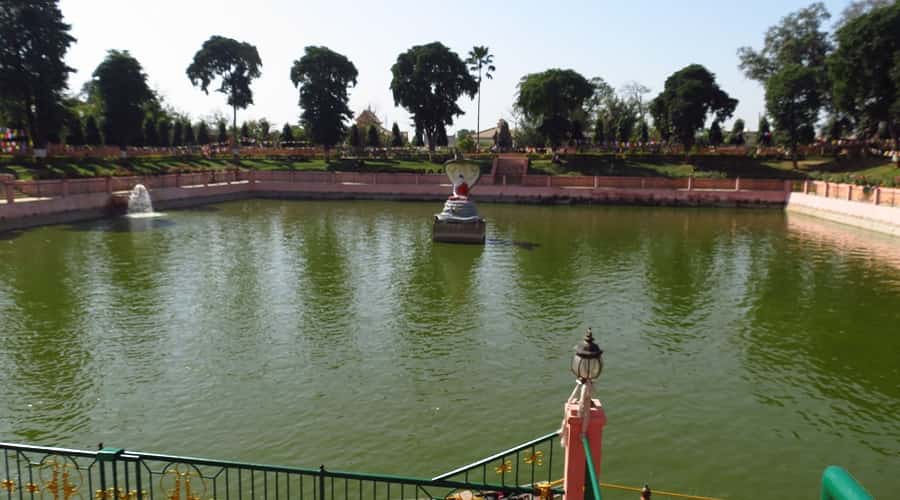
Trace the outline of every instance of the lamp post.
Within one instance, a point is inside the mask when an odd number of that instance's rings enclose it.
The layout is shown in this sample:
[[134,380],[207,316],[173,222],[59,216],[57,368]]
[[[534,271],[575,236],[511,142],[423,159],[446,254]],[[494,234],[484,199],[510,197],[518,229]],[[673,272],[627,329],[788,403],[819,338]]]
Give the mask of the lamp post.
[[588,328],[582,343],[576,347],[576,351],[571,363],[571,371],[582,384],[589,380],[592,382],[598,378],[602,371],[603,367],[603,361],[602,357],[603,351],[594,341],[592,334],[592,329]]
[[599,477],[602,454],[602,431],[607,419],[600,401],[592,398],[593,382],[599,378],[603,368],[602,350],[594,341],[592,331],[589,327],[583,340],[576,348],[570,368],[577,381],[577,385],[567,400],[564,409],[564,417],[561,430],[562,445],[566,448],[564,486],[566,493],[566,500],[583,500],[590,489],[586,481],[588,475],[587,452],[583,443],[584,437],[589,444],[591,461],[595,475]]

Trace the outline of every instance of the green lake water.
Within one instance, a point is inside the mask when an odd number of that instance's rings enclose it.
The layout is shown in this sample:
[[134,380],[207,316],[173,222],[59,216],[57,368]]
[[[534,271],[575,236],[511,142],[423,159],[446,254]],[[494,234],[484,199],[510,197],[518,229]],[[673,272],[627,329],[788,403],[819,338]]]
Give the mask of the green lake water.
[[820,473],[829,464],[843,465],[880,499],[894,497],[900,483],[900,241],[774,210],[751,210],[481,205],[489,224],[487,246],[432,244],[429,224],[440,203],[296,202],[253,200],[172,212],[158,219],[119,219],[40,228],[0,237],[0,440],[92,449],[99,443],[136,450],[282,464],[430,477],[558,428],[564,400],[575,385],[567,367],[575,345],[589,325],[605,352],[606,369],[595,387],[608,415],[603,453],[603,481],[730,498],[817,498]]

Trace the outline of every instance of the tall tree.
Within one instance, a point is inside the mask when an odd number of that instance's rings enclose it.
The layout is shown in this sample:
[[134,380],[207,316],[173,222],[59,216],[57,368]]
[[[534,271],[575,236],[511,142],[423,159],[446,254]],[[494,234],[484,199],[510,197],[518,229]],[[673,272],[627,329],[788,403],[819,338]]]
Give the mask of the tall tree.
[[650,93],[650,89],[636,81],[632,81],[627,83],[622,87],[621,91],[627,101],[636,112],[638,122],[645,120],[646,107],[644,103],[644,96]]
[[737,119],[734,123],[732,129],[730,133],[729,142],[730,144],[739,146],[744,145],[745,141],[744,136],[745,123],[743,119]]
[[358,150],[362,147],[363,143],[361,135],[358,126],[353,123],[349,129],[348,138],[348,143],[354,150]]
[[197,143],[201,145],[207,145],[211,142],[207,123],[201,120],[197,126]]
[[415,46],[398,56],[396,63],[391,67],[392,75],[391,88],[395,105],[401,105],[411,113],[418,132],[424,133],[428,140],[429,152],[434,152],[439,133],[443,129],[446,137],[445,127],[453,124],[454,117],[463,113],[456,101],[463,95],[474,97],[478,90],[478,82],[471,76],[465,64],[458,55],[439,42],[433,42],[426,45]]
[[380,134],[378,128],[374,124],[369,126],[367,130],[366,143],[367,147],[377,148],[381,146]]
[[496,145],[499,151],[507,151],[512,149],[513,143],[512,135],[510,131],[509,125],[505,119],[499,119],[497,126],[498,130],[497,134]]
[[176,119],[173,124],[172,128],[171,141],[171,145],[174,147],[179,147],[183,145],[183,124],[180,119]]
[[[770,27],[765,34],[763,48],[758,52],[750,47],[741,47],[738,51],[740,66],[747,78],[760,82],[768,93],[778,94],[776,101],[781,101],[784,96],[783,92],[788,90],[799,91],[796,85],[802,81],[807,86],[802,93],[806,108],[815,103],[820,107],[814,110],[808,109],[811,114],[818,115],[819,108],[828,101],[830,94],[826,59],[833,46],[830,38],[823,25],[831,16],[822,2],[816,2],[781,19],[778,25]],[[769,108],[777,127],[793,138],[798,138],[798,130],[788,131],[781,128],[786,123],[796,123],[798,127],[812,127],[815,123],[798,122],[794,119],[780,121],[774,116],[775,112]],[[779,81],[770,85],[770,80],[777,76]],[[789,79],[793,81],[791,85],[785,85]],[[800,79],[800,68],[805,68]],[[786,108],[780,108],[779,113],[784,112]]]
[[343,139],[347,130],[345,122],[354,116],[348,106],[348,88],[356,86],[358,73],[356,67],[344,56],[326,47],[308,46],[300,59],[295,61],[290,74],[291,80],[295,87],[299,87],[299,104],[302,109],[301,122],[314,143],[323,145],[327,159],[329,150]]
[[159,146],[164,147],[170,147],[172,143],[171,142],[171,131],[172,125],[168,118],[163,117],[159,120],[157,124],[158,130],[157,134]]
[[185,145],[192,146],[196,144],[196,139],[194,131],[190,120],[185,120],[182,127],[183,131],[183,142]]
[[786,66],[772,76],[767,80],[765,93],[767,110],[774,121],[776,128],[784,133],[791,150],[791,156],[794,168],[797,168],[797,144],[811,138],[821,104],[817,70],[801,65],[793,64]]
[[877,132],[880,123],[884,123],[894,141],[900,141],[900,2],[892,5],[880,7],[852,18],[836,31],[837,49],[828,59],[835,107],[857,119],[857,129],[871,136]]
[[145,144],[151,147],[155,147],[159,146],[159,140],[156,120],[152,116],[146,118],[143,125],[144,129],[143,135]]
[[479,142],[477,138],[480,131],[480,92],[483,78],[493,79],[493,72],[497,70],[493,64],[493,55],[489,53],[489,48],[485,46],[475,46],[470,50],[466,62],[473,73],[477,72],[477,84],[478,88],[477,93],[478,102],[477,107],[477,113],[475,137],[475,150],[477,153],[479,146]]
[[760,117],[757,129],[758,129],[757,134],[757,142],[762,145],[767,147],[771,145],[771,129],[770,124],[766,116],[764,115]]
[[638,136],[640,144],[645,144],[649,142],[649,130],[646,120],[641,120],[639,124],[639,129]]
[[153,96],[146,82],[147,78],[140,64],[128,51],[110,50],[105,58],[93,73],[94,87],[100,96],[102,104],[102,115],[106,132],[106,144],[116,144],[123,150],[128,146],[134,144],[135,139],[142,134],[142,126],[145,115],[144,106]]
[[717,121],[722,121],[730,117],[737,105],[737,100],[732,98],[717,86],[714,75],[701,65],[692,64],[670,75],[665,83],[663,92],[657,96],[651,104],[651,111],[658,123],[667,123],[687,152],[693,147],[697,131],[703,127],[709,114],[714,114]]
[[69,117],[66,123],[66,128],[67,132],[65,141],[67,145],[74,146],[83,146],[85,143],[84,129],[80,118],[76,115]]
[[209,86],[218,76],[222,80],[217,91],[228,96],[227,102],[233,109],[233,124],[235,135],[235,147],[239,144],[237,136],[237,123],[236,119],[237,109],[244,109],[253,103],[253,95],[249,84],[261,75],[260,69],[262,65],[256,46],[221,36],[211,36],[194,56],[193,61],[185,71],[193,86],[199,85],[207,95]]
[[394,122],[392,127],[391,138],[391,147],[403,147],[403,139],[397,122]]
[[282,129],[280,140],[282,144],[292,144],[294,140],[293,133],[291,126],[287,123],[285,123]]
[[217,142],[220,144],[224,144],[228,141],[227,132],[227,124],[223,121],[220,120],[217,124]]
[[581,110],[584,103],[594,93],[594,87],[580,74],[572,70],[551,69],[543,72],[525,75],[518,84],[518,93],[515,105],[526,117],[539,123],[538,129],[549,140],[552,147],[557,149],[565,140],[573,137],[574,125],[573,113]]
[[102,144],[102,139],[98,125],[94,116],[88,116],[85,123],[85,143],[90,146],[98,146]]
[[74,70],[65,64],[64,59],[69,46],[76,41],[69,33],[71,27],[64,22],[57,0],[7,0],[0,3],[0,107],[8,112],[12,119],[24,122],[36,150],[44,150],[50,136],[59,134],[64,119],[63,106],[63,93],[67,86],[68,74]]
[[247,122],[243,122],[240,129],[240,143],[242,144],[246,143],[250,141],[250,136],[251,136]]
[[604,145],[606,142],[606,134],[604,121],[603,117],[598,117],[595,124],[594,128],[594,132],[593,141],[595,145]]
[[714,120],[710,128],[708,137],[710,145],[717,147],[722,144],[724,138],[722,130],[718,120]]
[[269,122],[264,117],[258,121],[258,138],[263,145],[268,142],[270,133],[271,126]]

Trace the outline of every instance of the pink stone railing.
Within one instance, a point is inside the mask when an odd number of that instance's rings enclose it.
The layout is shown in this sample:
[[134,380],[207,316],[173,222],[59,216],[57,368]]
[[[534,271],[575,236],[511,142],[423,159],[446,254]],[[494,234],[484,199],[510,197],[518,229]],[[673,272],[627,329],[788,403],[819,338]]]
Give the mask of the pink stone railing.
[[866,203],[882,206],[900,207],[900,189],[864,186],[823,181],[804,181],[802,185],[802,192],[806,194],[855,202]]
[[[32,198],[49,198],[128,191],[141,183],[149,189],[186,188],[238,182],[258,183],[396,185],[446,186],[449,182],[445,174],[353,172],[216,170],[161,175],[30,181],[15,181],[0,178],[0,199],[13,204],[17,193]],[[778,191],[799,190],[800,185],[789,181],[770,179],[725,179],[638,177],[525,175],[510,178],[486,176],[485,185],[567,189],[610,189],[761,191]],[[813,194],[826,193],[831,197],[893,205],[900,205],[900,196],[895,189],[875,191],[875,200],[860,187],[823,183],[813,181],[805,184],[807,190]]]

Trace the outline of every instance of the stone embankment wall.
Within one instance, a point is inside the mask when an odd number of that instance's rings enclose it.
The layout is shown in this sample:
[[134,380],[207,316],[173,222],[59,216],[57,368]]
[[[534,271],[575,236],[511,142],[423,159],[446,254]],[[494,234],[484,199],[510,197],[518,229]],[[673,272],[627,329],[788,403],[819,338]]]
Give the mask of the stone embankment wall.
[[900,189],[884,188],[866,188],[854,185],[830,183],[822,181],[808,181],[803,184],[802,191],[790,193],[786,203],[786,209],[791,212],[802,213],[837,222],[880,232],[900,237]]
[[[156,176],[40,181],[15,181],[0,178],[0,231],[101,217],[108,214],[113,196],[131,190],[136,184],[143,184],[150,190],[155,206],[162,210],[251,197],[306,199],[370,199],[428,201],[441,201],[451,192],[446,175],[439,174],[270,171],[216,171]],[[840,185],[757,179],[713,179],[527,175],[523,176],[487,175],[472,195],[479,202],[566,204],[571,203],[738,207],[782,207],[814,214],[897,235],[900,194],[895,190],[865,191]]]

